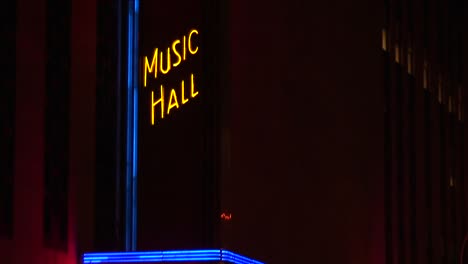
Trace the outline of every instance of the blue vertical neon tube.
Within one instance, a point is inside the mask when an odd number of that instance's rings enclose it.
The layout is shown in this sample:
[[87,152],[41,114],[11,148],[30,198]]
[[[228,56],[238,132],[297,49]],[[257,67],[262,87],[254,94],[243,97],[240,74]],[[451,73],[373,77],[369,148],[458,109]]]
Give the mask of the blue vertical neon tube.
[[127,64],[127,137],[126,170],[126,194],[125,199],[126,203],[125,224],[125,247],[127,251],[132,251],[136,250],[137,218],[137,185],[138,151],[138,62],[138,16],[139,0],[129,0],[128,5]]
[[131,177],[133,169],[132,166],[132,162],[133,142],[132,138],[133,112],[132,114],[133,106],[132,74],[132,63],[131,63],[133,55],[130,51],[132,50],[133,42],[132,40],[133,30],[132,22],[133,18],[133,13],[131,9],[131,3],[129,3],[128,18],[128,26],[127,35],[128,39],[127,44],[127,116],[127,125],[126,154],[126,175],[125,190],[126,194],[125,203],[126,207],[125,214],[125,249],[128,251],[132,249],[131,240],[132,202],[132,185],[132,177]]
[[133,167],[132,198],[132,250],[136,250],[137,241],[137,179],[138,157],[138,75],[138,61],[138,52],[139,12],[139,0],[134,0],[134,18],[133,43],[134,41],[133,50],[133,73],[134,71],[133,80],[134,101],[133,106],[134,106],[133,115]]

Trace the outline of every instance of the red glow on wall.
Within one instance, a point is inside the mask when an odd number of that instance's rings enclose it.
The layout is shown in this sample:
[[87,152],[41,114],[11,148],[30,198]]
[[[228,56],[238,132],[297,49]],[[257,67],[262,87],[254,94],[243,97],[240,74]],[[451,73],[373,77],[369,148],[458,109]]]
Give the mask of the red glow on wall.
[[230,221],[232,219],[232,215],[231,213],[227,214],[229,213],[222,213],[221,215],[221,219],[226,221]]

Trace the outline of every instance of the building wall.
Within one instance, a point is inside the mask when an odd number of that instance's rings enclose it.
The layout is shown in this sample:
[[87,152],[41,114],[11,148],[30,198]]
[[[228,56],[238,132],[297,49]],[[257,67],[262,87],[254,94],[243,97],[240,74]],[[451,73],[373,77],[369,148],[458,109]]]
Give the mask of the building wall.
[[383,172],[383,124],[382,120],[383,98],[383,65],[380,50],[380,32],[382,5],[371,1],[327,1],[317,2],[297,1],[260,3],[248,1],[232,1],[230,5],[231,80],[230,125],[226,130],[228,169],[222,181],[222,211],[232,212],[232,220],[223,222],[223,246],[271,263],[301,263],[318,261],[322,263],[384,263]]
[[[71,53],[72,59],[71,68],[70,131],[70,184],[72,192],[70,196],[75,213],[70,224],[75,238],[70,239],[70,251],[79,254],[93,250],[95,241],[95,181],[97,176],[96,163],[96,128],[97,118],[96,111],[97,77],[97,53],[97,1],[91,0],[72,0],[72,10],[71,19],[72,23],[71,36]],[[78,254],[77,259],[81,259]]]
[[[67,16],[70,28],[65,32],[57,33],[70,38],[70,46],[65,55],[70,60],[64,66],[69,76],[56,76],[49,81],[65,80],[63,89],[68,89],[70,108],[64,109],[70,121],[68,139],[68,171],[60,175],[66,178],[68,189],[66,198],[60,198],[60,203],[66,203],[67,224],[66,229],[68,234],[65,242],[60,245],[55,244],[56,236],[61,232],[58,224],[52,225],[53,243],[47,242],[44,226],[45,210],[45,179],[46,109],[47,101],[46,86],[47,66],[50,61],[48,54],[55,52],[51,47],[60,41],[49,34],[55,34],[47,25],[47,17],[52,11],[45,0],[33,1],[17,0],[16,5],[16,100],[14,158],[14,197],[13,232],[11,238],[0,238],[0,253],[2,257],[2,263],[36,263],[40,264],[77,263],[77,221],[84,224],[79,237],[86,249],[90,249],[92,239],[89,227],[85,227],[89,218],[88,208],[92,206],[92,181],[94,174],[94,141],[93,143],[95,76],[95,23],[93,13],[95,9],[95,1],[70,1],[70,12]],[[81,210],[77,211],[77,195],[79,195]],[[81,192],[77,194],[77,186],[81,186]],[[67,155],[65,152],[58,155]]]
[[222,211],[232,214],[230,221],[222,221],[223,245],[274,263],[304,261],[306,251],[316,260],[328,263],[444,263],[455,261],[459,256],[466,228],[466,206],[464,105],[466,68],[460,58],[465,54],[466,32],[463,28],[463,5],[461,1],[385,1],[380,5],[354,3],[334,9],[334,3],[309,5],[290,0],[287,5],[267,5],[237,2],[231,5],[230,36],[232,54],[230,124],[225,129],[226,172],[222,180]]
[[[445,4],[458,2],[414,0],[414,29],[415,69],[412,77],[406,73],[407,61],[395,63],[395,23],[388,27],[388,52],[381,51],[382,29],[385,25],[384,6],[373,1],[328,1],[323,3],[294,0],[283,3],[263,3],[241,0],[229,2],[230,80],[226,121],[223,128],[223,148],[225,155],[221,180],[221,211],[233,217],[221,222],[221,246],[270,263],[291,263],[319,261],[323,263],[413,263],[443,263],[445,250],[451,250],[445,260],[456,257],[466,229],[467,181],[466,182],[467,145],[463,111],[461,119],[448,108],[449,101],[438,102],[438,74],[431,74],[430,91],[423,88],[424,42],[423,4],[429,4],[429,57],[438,71],[453,74],[450,67],[453,57],[468,61],[468,52],[450,53],[453,42],[437,30],[441,15],[443,28],[450,28],[450,10]],[[96,81],[96,2],[91,0],[71,1],[70,100],[68,235],[66,250],[46,248],[44,241],[44,181],[47,47],[46,0],[29,1],[17,0],[16,33],[16,99],[14,169],[14,222],[12,238],[0,238],[1,263],[76,263],[80,252],[96,250],[95,214],[99,209],[95,203],[96,151]],[[399,28],[403,32],[399,43],[404,51],[409,45],[410,9],[405,9]],[[385,103],[384,88],[387,83],[392,90],[390,101],[393,106],[387,128],[382,120]],[[385,167],[385,136],[387,131],[394,140],[389,146],[389,166]],[[455,185],[444,194],[442,187],[452,171]],[[409,92],[395,93],[402,87],[406,91],[414,90],[414,110],[405,107],[412,100]],[[447,56],[439,56],[437,39],[443,39]],[[403,74],[401,87],[397,83],[397,70]],[[468,67],[464,66],[460,75],[468,77]],[[468,43],[466,31],[458,27],[463,33],[464,43]],[[382,168],[391,168],[389,179]],[[416,192],[412,188],[412,180],[416,179]],[[463,87],[462,102],[467,100]],[[468,24],[467,15],[461,23]],[[465,87],[466,83],[462,77],[460,83]]]
[[465,210],[461,202],[464,195],[463,173],[464,167],[462,147],[464,140],[463,134],[462,97],[465,92],[461,71],[460,58],[463,45],[460,39],[463,33],[461,29],[463,10],[460,1],[385,1],[385,16],[386,48],[383,47],[386,66],[386,121],[386,149],[386,160],[388,160],[385,191],[387,199],[385,216],[388,224],[386,227],[387,263],[441,263],[454,262],[458,257],[465,228],[464,218]]

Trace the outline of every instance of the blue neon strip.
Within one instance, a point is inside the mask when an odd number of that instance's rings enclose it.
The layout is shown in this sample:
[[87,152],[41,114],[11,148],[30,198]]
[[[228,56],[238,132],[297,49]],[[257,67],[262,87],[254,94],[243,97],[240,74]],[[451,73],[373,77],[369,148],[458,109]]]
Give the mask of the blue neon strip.
[[133,81],[134,101],[133,106],[134,106],[133,115],[134,116],[133,121],[133,161],[132,168],[133,166],[132,189],[132,250],[136,250],[137,238],[137,179],[138,157],[138,78],[135,76],[138,76],[138,34],[139,24],[138,26],[139,14],[138,10],[139,4],[139,0],[135,0],[134,13],[134,33],[133,40],[134,44],[133,49],[133,56],[134,54],[133,63],[134,67],[133,68],[134,72]]
[[125,221],[126,225],[125,232],[125,242],[126,250],[131,250],[132,246],[131,237],[132,205],[131,200],[132,182],[131,175],[133,170],[132,165],[132,161],[133,139],[132,134],[133,116],[132,109],[133,111],[132,80],[132,69],[133,69],[132,65],[133,55],[132,51],[133,47],[133,43],[132,39],[133,35],[133,13],[130,7],[129,9],[128,16],[128,30],[127,53],[127,128],[126,161],[126,204]]
[[86,262],[82,262],[85,263],[100,263],[104,264],[109,263],[141,263],[148,262],[152,263],[159,262],[188,262],[213,261],[219,261],[219,258],[203,258],[195,259],[185,258],[182,258],[178,259],[173,259],[169,260],[165,259],[166,260],[154,259],[146,259],[148,260],[143,259],[127,261],[115,260],[110,260],[105,262],[100,260],[93,260]]
[[229,257],[231,257],[245,261],[249,263],[256,264],[263,264],[262,262],[248,258],[244,256],[237,254],[227,250],[222,250],[222,258],[224,258],[224,256]]
[[248,264],[253,263],[245,260],[232,255],[223,255],[221,259],[222,261],[226,261],[242,264]]
[[138,146],[138,57],[138,18],[139,0],[129,0],[128,17],[127,61],[127,151],[126,156],[127,160],[126,165],[126,215],[125,240],[126,250],[136,250],[137,218],[137,192]]
[[249,264],[253,263],[252,261],[248,261],[244,259],[234,256],[223,256],[222,259],[224,261],[237,263],[242,264]]
[[132,252],[120,252],[98,253],[87,253],[83,255],[83,263],[122,263],[161,262],[177,262],[186,261],[190,262],[203,261],[221,261],[236,264],[264,264],[264,263],[232,252],[227,250],[215,249],[210,249],[206,250],[184,250],[162,251]]
[[133,65],[132,69],[133,71],[132,81],[133,93],[133,136],[133,177],[137,177],[137,168],[138,146],[138,78],[135,77],[138,76],[138,59],[134,59],[138,57],[138,27],[139,29],[138,20],[138,14],[139,0],[134,0],[133,28],[132,40],[133,42],[133,49],[128,51],[133,53],[132,61]]
[[119,252],[99,253],[85,253],[84,256],[103,256],[124,255],[140,255],[159,254],[165,254],[163,253],[170,254],[176,254],[195,253],[193,254],[200,253],[215,253],[220,254],[221,250],[217,249],[210,249],[206,250],[181,250],[161,251],[153,251],[133,252]]
[[[85,258],[84,263],[92,263],[98,261],[102,263],[117,262],[170,262],[182,260],[188,261],[187,260],[195,261],[204,260],[212,260],[219,261],[219,257],[217,256],[198,256],[196,257],[178,257],[164,258],[160,257],[146,258],[124,258],[100,259],[86,259]],[[244,263],[243,261],[242,264]]]

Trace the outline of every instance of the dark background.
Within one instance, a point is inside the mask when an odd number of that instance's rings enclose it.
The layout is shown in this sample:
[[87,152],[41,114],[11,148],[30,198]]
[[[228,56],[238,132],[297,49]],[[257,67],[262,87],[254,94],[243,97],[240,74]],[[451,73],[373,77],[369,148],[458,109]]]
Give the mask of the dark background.
[[[455,122],[456,116],[448,111],[448,103],[440,104],[437,97],[438,72],[453,72],[444,56],[450,49],[466,66],[467,20],[466,6],[452,8],[457,1],[434,0],[394,1],[318,1],[256,2],[240,0],[230,2],[222,16],[227,18],[228,60],[223,63],[229,84],[226,88],[228,109],[219,128],[223,133],[214,137],[222,140],[222,154],[220,180],[220,211],[232,213],[231,221],[221,223],[221,246],[270,263],[414,263],[429,263],[446,263],[457,256],[466,229],[466,191],[466,169],[459,165],[467,163],[464,122]],[[2,53],[15,52],[15,76],[2,70],[2,78],[15,85],[15,111],[6,110],[2,115],[14,115],[14,148],[8,151],[13,158],[13,184],[6,184],[14,199],[0,201],[13,208],[12,215],[0,213],[12,235],[0,238],[1,263],[76,263],[80,253],[104,249],[117,250],[122,248],[121,244],[109,246],[119,234],[114,183],[116,163],[122,165],[113,154],[114,139],[119,138],[112,120],[119,120],[114,100],[119,76],[116,44],[126,38],[117,34],[118,14],[126,12],[114,1],[71,0],[70,53],[70,88],[68,234],[67,252],[46,247],[44,241],[45,141],[47,78],[47,1],[16,0],[15,44],[2,44]],[[395,62],[396,31],[401,31],[400,46],[405,53],[410,30],[414,32],[415,73],[414,80],[406,72],[406,60],[400,65]],[[194,100],[164,119],[169,126],[197,111]],[[431,65],[430,88],[426,92],[422,86],[424,53]],[[381,50],[382,27],[387,27],[390,37],[388,55]],[[452,157],[456,157],[454,189],[447,184]],[[183,28],[165,39],[167,45],[190,28]],[[414,93],[414,113],[409,110],[407,102],[412,88]],[[391,118],[385,119],[386,99],[392,104]],[[190,244],[199,236],[197,231],[182,239]],[[9,180],[7,166],[1,168],[2,183]],[[466,86],[467,67],[461,67],[462,87]],[[417,177],[415,184],[410,164],[412,158]],[[414,129],[410,129],[410,116],[414,116]],[[463,39],[462,45],[453,40],[453,36]],[[393,18],[385,22],[387,9]],[[414,136],[413,151],[411,147],[410,133]],[[196,220],[195,231],[199,224],[208,222]],[[416,229],[410,220],[416,216]],[[391,90],[392,94],[384,94],[385,88]],[[463,87],[463,103],[467,95]],[[409,27],[412,18],[415,29]],[[11,142],[9,136],[1,142]],[[401,74],[401,85],[396,81]],[[412,233],[417,233],[416,244]],[[394,139],[389,144],[386,137]]]
[[[204,135],[206,101],[209,91],[204,84],[204,76],[202,71],[204,44],[201,40],[205,33],[202,24],[202,1],[178,1],[164,2],[147,0],[140,2],[140,12],[139,51],[140,57],[139,118],[138,207],[138,249],[149,250],[156,248],[166,249],[177,248],[197,248],[202,246],[204,213],[203,186],[205,174],[204,161],[208,155],[206,151],[208,138]],[[186,60],[181,62],[177,67],[172,66],[171,70],[165,76],[160,69],[160,52],[164,52],[163,68],[167,68],[167,48],[171,49],[171,65],[177,60],[171,48],[174,40],[179,39],[178,49],[182,57],[183,38],[185,34],[188,46],[188,34],[193,29],[198,29],[199,35],[192,35],[194,47],[199,47],[198,52],[194,55],[186,51]],[[151,62],[155,48],[158,48],[158,75],[154,80],[154,72],[147,75],[147,88],[143,87],[144,55]],[[159,99],[161,83],[164,88],[164,120],[160,117],[161,110],[159,103],[155,108],[155,124],[151,126],[151,91],[154,91],[155,101]],[[171,89],[176,91],[179,108],[172,108],[168,116],[167,112]],[[195,89],[200,93],[192,99],[190,93],[192,72],[194,75]],[[185,88],[185,98],[190,100],[183,106],[180,86],[183,79]]]

